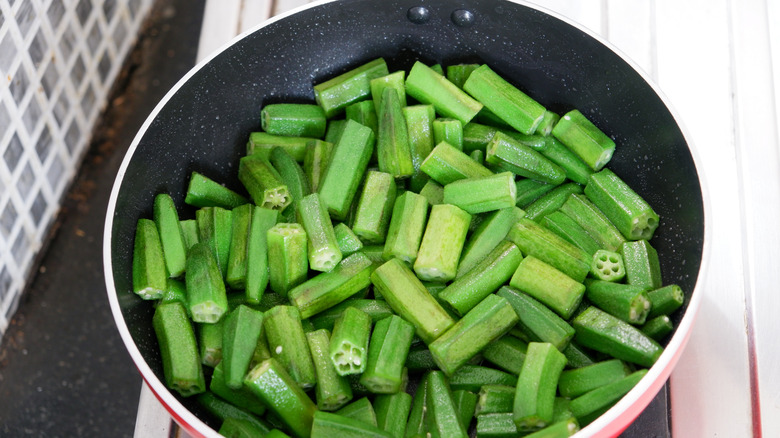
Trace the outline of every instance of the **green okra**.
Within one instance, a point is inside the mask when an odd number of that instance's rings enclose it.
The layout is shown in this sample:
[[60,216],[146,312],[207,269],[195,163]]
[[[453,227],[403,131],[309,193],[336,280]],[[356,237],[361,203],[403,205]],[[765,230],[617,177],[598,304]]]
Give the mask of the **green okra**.
[[481,65],[479,64],[456,64],[447,66],[446,73],[447,79],[454,84],[460,88],[462,88],[463,84],[468,78],[471,73]]
[[352,229],[364,242],[380,244],[385,241],[396,196],[396,185],[393,175],[383,172],[370,170],[366,173],[363,188],[360,196],[352,225]]
[[648,318],[645,323],[638,327],[641,331],[648,336],[658,342],[662,341],[664,338],[674,330],[674,326],[670,319],[667,315],[660,315],[652,318]]
[[240,305],[225,316],[223,326],[222,363],[226,385],[234,390],[242,388],[243,377],[247,372],[257,344],[262,333],[263,323],[263,313],[244,305]]
[[481,150],[475,150],[471,152],[469,156],[476,162],[483,165],[485,164],[485,152]]
[[471,177],[489,176],[493,174],[489,169],[473,160],[466,153],[445,142],[437,144],[423,161],[420,166],[420,169],[438,183],[445,185],[458,180]]
[[346,217],[363,176],[367,168],[374,146],[374,134],[371,129],[349,119],[345,125],[344,130],[333,150],[328,167],[320,182],[319,191],[320,198],[333,218],[337,220],[342,220]]
[[278,172],[271,164],[267,158],[254,154],[240,158],[238,175],[240,180],[249,193],[256,205],[272,209],[283,210],[293,201],[287,187],[282,181],[281,177]]
[[556,113],[549,110],[546,110],[535,132],[536,134],[544,136],[550,136],[555,125],[560,120],[560,116]]
[[439,299],[443,301],[459,315],[465,315],[487,297],[508,281],[515,272],[523,257],[516,245],[508,241],[502,241],[466,274],[457,278],[440,293]]
[[145,300],[161,299],[168,286],[168,277],[164,260],[163,250],[158,230],[154,222],[149,219],[142,218],[137,221],[133,253],[133,292]]
[[505,298],[515,310],[519,319],[518,326],[525,335],[532,341],[539,341],[552,344],[560,350],[564,350],[576,333],[572,326],[545,305],[528,295],[508,286],[504,286],[496,294]]
[[463,150],[463,125],[460,120],[452,118],[443,117],[441,118],[436,118],[432,124],[434,144],[445,142],[460,150]]
[[268,253],[268,232],[277,222],[279,215],[277,210],[254,206],[251,217],[251,221],[247,246],[247,269],[245,277],[245,298],[247,303],[256,304],[260,303],[270,278],[270,271]]
[[391,308],[400,316],[414,325],[418,336],[427,343],[431,342],[453,325],[454,321],[434,298],[429,293],[411,269],[401,261],[395,258],[388,261],[374,271],[371,276],[372,283],[380,292]]
[[157,227],[166,268],[170,277],[178,277],[182,275],[184,271],[186,262],[186,249],[182,233],[178,214],[173,201],[170,195],[166,193],[161,193],[155,196],[153,212],[153,219]]
[[363,396],[338,410],[334,413],[344,417],[361,421],[361,422],[369,424],[373,426],[377,426],[376,414],[370,399],[366,396]]
[[580,424],[587,425],[605,412],[636,385],[649,371],[645,369],[640,369],[617,381],[593,390],[576,398],[571,401],[570,406],[572,413]]
[[553,136],[571,150],[594,171],[599,171],[610,161],[615,149],[615,142],[583,115],[580,111],[575,109],[568,112],[562,116],[551,132]]
[[427,400],[429,426],[433,435],[444,437],[468,437],[467,432],[459,420],[454,402],[452,398],[452,393],[444,373],[440,371],[432,371],[427,374],[426,380]]
[[608,313],[591,305],[572,320],[572,325],[576,332],[576,342],[585,347],[637,365],[648,367],[652,366],[664,350],[658,343],[628,323]]
[[373,405],[375,411],[377,422],[377,427],[389,433],[395,438],[403,438],[412,402],[412,397],[409,393],[403,392],[399,392],[392,394],[380,394],[375,397]]
[[240,408],[219,397],[210,391],[206,391],[197,395],[196,398],[198,405],[215,418],[221,421],[231,418],[236,419],[253,424],[254,428],[258,430],[263,431],[267,434],[271,431],[272,426],[256,415],[242,408]]
[[191,174],[184,202],[189,205],[196,207],[216,206],[226,208],[233,208],[249,202],[245,197],[198,172],[194,171]]
[[531,147],[564,170],[566,177],[570,180],[582,185],[586,185],[589,181],[589,177],[593,174],[593,170],[568,148],[553,136],[544,137],[544,142],[531,143]]
[[558,186],[554,184],[548,184],[528,178],[518,178],[516,181],[516,192],[517,196],[516,203],[517,207],[525,208],[546,193]]
[[161,304],[156,307],[152,321],[154,330],[160,349],[163,367],[163,372],[167,387],[186,397],[205,391],[205,381],[194,333],[185,309],[179,302]]
[[302,225],[306,233],[308,262],[310,268],[317,271],[326,272],[333,270],[342,259],[343,255],[339,248],[332,222],[325,205],[318,193],[312,193],[301,199],[297,205],[298,222]]
[[579,431],[579,424],[576,418],[572,417],[558,421],[554,421],[542,429],[538,430],[527,435],[524,437],[537,438],[566,438],[574,434]]
[[492,138],[486,147],[486,162],[494,165],[498,165],[520,176],[551,184],[560,184],[565,180],[566,174],[562,168],[526,144],[502,132],[497,132]]
[[477,416],[476,432],[476,436],[480,438],[513,438],[518,436],[518,430],[513,418],[513,412],[501,413],[483,414]]
[[363,253],[355,253],[341,261],[333,270],[316,275],[290,290],[288,294],[290,302],[299,309],[302,319],[306,319],[338,304],[369,286],[372,267],[371,261]]
[[348,120],[353,120],[372,129],[375,134],[378,132],[378,119],[376,105],[378,104],[372,100],[364,100],[351,104],[345,108],[345,118]]
[[548,214],[555,212],[559,209],[572,193],[583,193],[583,188],[579,184],[573,183],[563,183],[541,196],[533,202],[525,207],[526,217],[533,220],[540,221]]
[[626,239],[631,240],[643,239],[648,240],[652,237],[659,224],[659,216],[646,201],[613,172],[607,168],[591,175],[584,192],[588,197],[620,231]]
[[223,336],[224,318],[214,323],[196,323],[197,329],[197,336],[200,356],[202,364],[214,368],[222,361],[223,353]]
[[314,86],[315,100],[323,109],[328,118],[332,118],[352,103],[369,98],[371,94],[370,82],[372,79],[388,75],[389,73],[385,59],[378,58]]
[[482,415],[494,413],[509,413],[513,412],[514,401],[516,390],[514,386],[498,385],[485,385],[480,388],[475,415]]
[[530,342],[528,346],[527,354],[518,378],[513,409],[515,423],[519,430],[534,430],[547,425],[551,423],[553,416],[553,408],[559,377],[566,363],[566,358],[554,345],[547,343]]
[[[274,413],[296,437],[310,437],[314,415],[317,410],[316,406],[283,365],[272,357],[260,363],[247,374],[244,380],[244,385],[266,405],[269,411]],[[308,350],[307,346],[302,346]]]
[[319,106],[314,104],[294,103],[278,103],[265,105],[261,111],[260,117],[262,130],[272,135],[322,138],[324,136],[327,122],[324,110]]
[[503,371],[488,367],[470,364],[465,364],[458,369],[453,375],[449,376],[449,383],[453,391],[460,390],[466,390],[477,393],[482,386],[492,384],[499,385],[516,386],[517,382],[517,376]]
[[518,375],[527,351],[527,342],[524,341],[510,334],[506,334],[489,345],[482,350],[482,355],[484,359],[503,370]]
[[530,255],[546,263],[567,275],[575,281],[582,282],[590,270],[591,256],[582,250],[530,219],[523,217],[516,222],[507,234],[506,239],[515,243],[524,255]]
[[370,423],[336,414],[323,411],[317,411],[313,416],[313,423],[311,431],[311,438],[324,438],[331,437],[354,438],[392,438],[392,435],[385,431]]
[[474,70],[463,85],[463,89],[481,102],[492,112],[505,122],[521,133],[532,134],[540,123],[546,110],[543,106],[504,79],[485,64]]
[[304,197],[311,193],[311,188],[308,180],[302,167],[287,151],[280,147],[277,147],[272,149],[269,155],[269,161],[278,173],[283,184],[287,187],[289,195],[291,199],[291,207],[296,207],[296,203]]
[[555,211],[545,215],[541,220],[541,224],[546,228],[592,256],[601,249],[600,244],[578,223],[573,219],[561,211]]
[[226,290],[216,259],[211,249],[204,243],[198,243],[191,248],[188,254],[185,272],[185,281],[187,285],[188,306],[193,321],[201,323],[214,323],[220,320],[228,310]]
[[473,215],[515,206],[516,198],[516,188],[514,175],[510,172],[503,172],[488,176],[461,179],[445,185],[443,192],[443,203],[454,205]]
[[269,263],[269,282],[272,290],[284,296],[288,295],[289,290],[302,283],[306,280],[309,268],[307,246],[307,234],[302,225],[295,223],[279,223],[268,229],[267,234],[268,259]]
[[328,166],[333,147],[333,143],[328,142],[321,140],[312,140],[306,145],[303,163],[304,174],[309,182],[310,186],[312,192],[317,192],[322,178]]
[[372,321],[370,316],[364,312],[354,307],[346,307],[339,318],[335,321],[332,334],[330,348],[330,357],[338,374],[342,376],[353,374],[362,374],[366,368],[368,344]]
[[609,359],[576,369],[564,370],[561,374],[558,383],[558,389],[561,396],[573,399],[588,392],[603,386],[614,382],[620,380],[630,374],[630,369],[624,362],[618,359]]
[[403,371],[415,330],[413,325],[397,315],[393,315],[376,323],[369,342],[366,367],[360,379],[361,383],[373,393],[382,394],[392,394],[401,390]]
[[654,318],[663,315],[668,315],[680,308],[684,302],[685,296],[680,286],[673,284],[656,289],[647,292],[647,296],[651,303],[651,309],[648,314],[648,318]]
[[657,252],[647,240],[641,240],[624,242],[620,249],[624,264],[627,283],[641,287],[648,291],[660,288],[662,285],[662,278],[659,258]]
[[624,278],[626,274],[626,270],[624,264],[622,256],[618,253],[606,250],[597,250],[594,254],[591,266],[591,273],[596,279],[606,281],[618,282]]
[[405,429],[404,437],[411,438],[425,437],[429,430],[428,425],[428,393],[427,388],[428,382],[427,373],[420,378],[419,383],[415,391]]
[[452,391],[452,397],[459,420],[464,430],[469,431],[471,420],[474,417],[478,399],[478,395],[474,392],[463,390],[459,390],[457,391]]
[[435,118],[435,110],[433,105],[414,105],[402,107],[402,113],[406,122],[414,172],[410,180],[411,189],[418,192],[429,179],[427,175],[419,169],[423,161],[430,153],[434,146],[433,126],[432,125]]
[[424,197],[425,197],[429,205],[435,205],[443,203],[443,188],[440,184],[433,180],[429,179],[423,186],[420,190],[419,194]]
[[412,192],[407,191],[396,198],[392,210],[382,255],[384,259],[396,257],[412,266],[416,259],[427,219],[428,203],[425,197]]
[[405,71],[400,70],[391,73],[387,75],[375,78],[370,81],[371,96],[377,115],[380,111],[380,102],[385,89],[389,88],[395,91],[400,101],[401,107],[405,107],[407,103],[407,98],[405,90]]
[[317,407],[321,410],[326,411],[336,411],[352,400],[353,394],[350,385],[346,378],[338,374],[330,358],[330,332],[326,329],[320,329],[306,333],[307,340],[315,368],[316,382],[315,386]]
[[220,270],[222,277],[226,278],[231,243],[233,222],[232,217],[232,210],[224,209],[220,207],[202,207],[196,211],[196,220],[198,225],[199,241],[204,243],[210,248],[214,255]]
[[376,148],[379,170],[387,173],[396,178],[410,177],[414,172],[412,155],[407,126],[402,110],[402,103],[396,91],[392,88],[385,88],[382,95],[378,111],[378,129],[376,137]]
[[421,62],[417,61],[408,73],[405,85],[408,95],[425,104],[432,104],[440,115],[457,119],[466,124],[482,109],[483,104],[474,99],[443,76]]
[[462,150],[466,153],[471,153],[477,150],[485,151],[488,143],[499,129],[495,127],[473,122],[471,122],[463,126],[463,146]]
[[167,287],[162,296],[156,303],[179,302],[185,306],[187,310],[187,301],[186,286],[183,280],[169,278],[167,282]]
[[334,145],[338,142],[341,137],[346,126],[347,119],[337,119],[333,120],[329,120],[324,141]]
[[455,278],[458,264],[471,219],[471,215],[458,207],[448,204],[441,204],[432,206],[430,214],[417,256],[413,266],[415,272],[420,279],[430,281],[447,281]]
[[592,238],[600,245],[601,249],[606,249],[612,251],[618,251],[626,240],[620,232],[610,221],[598,207],[594,204],[583,194],[572,194],[564,203],[560,208],[560,211],[567,215],[585,229]]
[[231,212],[232,225],[231,226],[231,237],[228,254],[225,281],[232,289],[245,289],[248,263],[248,249],[250,238],[252,219],[252,215],[255,207],[251,204],[245,204],[235,208]]
[[585,286],[581,283],[574,280],[563,272],[531,255],[528,255],[520,262],[509,283],[513,287],[522,291],[546,305],[565,319],[569,319],[580,304],[585,293]]
[[180,221],[180,227],[182,232],[182,236],[185,244],[185,247],[188,251],[195,243],[199,242],[197,221],[194,219],[185,219]]
[[301,321],[300,313],[294,306],[278,305],[264,313],[263,328],[267,342],[272,358],[285,368],[295,382],[303,389],[308,389],[315,385],[316,380],[313,360],[308,345]]
[[240,389],[232,389],[226,383],[223,368],[224,364],[220,363],[214,367],[209,385],[209,391],[234,405],[238,408],[243,409],[257,415],[263,415],[266,411],[266,407],[257,397],[242,386]]
[[325,328],[332,331],[336,321],[343,313],[346,308],[353,307],[358,309],[369,315],[374,323],[393,314],[393,312],[389,305],[383,300],[359,298],[357,299],[349,299],[338,304],[312,317],[311,320],[315,329]]
[[503,241],[512,227],[525,213],[522,209],[515,207],[497,210],[488,214],[471,233],[464,246],[458,266],[456,278],[459,278],[469,272],[486,256]]
[[219,435],[229,438],[251,438],[267,436],[264,429],[256,427],[254,423],[243,419],[229,418],[228,417],[223,421],[218,431]]
[[345,257],[350,255],[363,249],[364,245],[363,243],[350,227],[344,223],[339,223],[333,226],[336,241],[339,249]]
[[579,368],[593,364],[597,362],[589,352],[575,342],[570,342],[562,351],[567,358],[567,366],[570,368]]
[[268,159],[270,153],[273,148],[280,147],[284,149],[298,162],[303,162],[307,144],[318,139],[311,137],[307,137],[274,135],[266,132],[251,132],[246,147],[246,155],[256,155]]
[[593,279],[588,279],[585,281],[586,291],[586,296],[589,301],[608,313],[631,324],[641,325],[645,322],[651,308],[651,303],[647,296],[646,292],[643,288],[633,285]]

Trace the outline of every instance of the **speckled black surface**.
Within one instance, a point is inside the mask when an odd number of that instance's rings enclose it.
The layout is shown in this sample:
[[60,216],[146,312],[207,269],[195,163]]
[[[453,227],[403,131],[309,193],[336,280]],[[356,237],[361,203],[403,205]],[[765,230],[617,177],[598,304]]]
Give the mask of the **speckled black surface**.
[[138,402],[142,381],[119,336],[108,306],[102,264],[102,233],[109,193],[122,158],[136,132],[155,105],[177,80],[194,65],[204,1],[180,0],[160,0],[154,7],[136,49],[128,61],[88,153],[59,216],[57,231],[40,261],[40,269],[24,295],[18,311],[0,347],[0,437],[133,437]]

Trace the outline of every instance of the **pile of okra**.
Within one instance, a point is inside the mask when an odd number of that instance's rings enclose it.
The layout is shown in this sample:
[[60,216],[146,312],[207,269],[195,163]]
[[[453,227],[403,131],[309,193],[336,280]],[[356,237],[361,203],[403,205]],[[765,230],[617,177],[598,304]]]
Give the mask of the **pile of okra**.
[[555,437],[571,435],[609,409],[641,379],[663,351],[661,344],[673,329],[668,316],[683,304],[684,294],[677,285],[663,285],[657,253],[649,242],[660,220],[649,204],[606,166],[614,153],[615,142],[575,108],[561,116],[547,109],[484,64],[430,65],[417,61],[409,71],[390,71],[381,57],[314,86],[315,103],[270,103],[258,109],[260,130],[251,134],[237,170],[242,187],[228,188],[212,177],[192,171],[185,198],[195,218],[181,218],[170,194],[160,193],[154,198],[153,218],[138,219],[133,260],[134,293],[156,303],[153,319],[167,385],[185,397],[192,396],[219,421],[224,436],[369,437]]

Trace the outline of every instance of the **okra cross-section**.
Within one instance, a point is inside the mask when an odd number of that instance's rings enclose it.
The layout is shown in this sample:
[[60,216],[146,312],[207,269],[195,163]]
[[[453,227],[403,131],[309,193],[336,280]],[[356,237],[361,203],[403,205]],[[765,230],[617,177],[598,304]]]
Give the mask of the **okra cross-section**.
[[365,369],[368,343],[371,326],[371,317],[364,312],[354,307],[348,307],[335,322],[330,347],[330,356],[338,374],[343,376],[362,373]]
[[258,155],[249,155],[240,159],[239,166],[239,179],[245,187],[254,201],[258,206],[281,210],[288,206],[292,201],[286,185],[283,184],[281,177],[271,164],[267,159]]

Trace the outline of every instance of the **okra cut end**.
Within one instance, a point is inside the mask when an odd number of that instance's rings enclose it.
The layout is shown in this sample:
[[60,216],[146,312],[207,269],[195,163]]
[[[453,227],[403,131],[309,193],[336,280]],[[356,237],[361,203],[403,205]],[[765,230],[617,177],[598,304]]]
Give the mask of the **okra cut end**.
[[282,210],[290,204],[292,200],[286,187],[277,187],[265,191],[263,201],[260,207],[272,209]]
[[626,272],[622,256],[618,253],[606,250],[599,250],[594,254],[591,266],[591,272],[596,279],[615,282],[621,280],[625,277]]
[[362,373],[365,368],[365,359],[366,353],[364,348],[355,345],[349,342],[344,341],[337,346],[331,358],[338,374],[343,376]]
[[659,224],[659,216],[654,211],[650,210],[644,212],[633,218],[629,237],[632,240],[650,240]]
[[309,262],[312,269],[323,272],[329,272],[335,268],[342,259],[342,255],[337,252],[332,250],[329,248],[321,248],[320,250],[309,253]]
[[197,322],[202,323],[207,323],[211,324],[216,323],[222,318],[226,310],[214,301],[205,301],[194,305],[190,309],[193,315],[197,315]]

